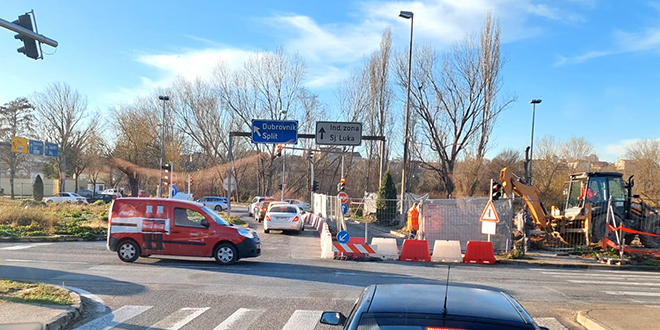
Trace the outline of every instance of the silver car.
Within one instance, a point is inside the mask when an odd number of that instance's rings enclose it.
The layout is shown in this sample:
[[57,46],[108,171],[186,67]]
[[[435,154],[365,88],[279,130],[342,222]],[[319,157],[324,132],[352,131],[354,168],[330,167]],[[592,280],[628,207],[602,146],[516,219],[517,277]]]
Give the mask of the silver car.
[[298,206],[301,210],[303,212],[309,212],[310,210],[310,204],[297,199],[285,199],[285,202]]
[[206,196],[197,200],[197,203],[198,202],[209,208],[213,209],[216,211],[223,211],[227,209],[228,208],[227,197]]
[[300,235],[304,230],[304,223],[302,217],[301,211],[297,206],[286,203],[272,203],[268,208],[264,218],[264,232],[269,233],[271,229],[286,231],[292,231]]

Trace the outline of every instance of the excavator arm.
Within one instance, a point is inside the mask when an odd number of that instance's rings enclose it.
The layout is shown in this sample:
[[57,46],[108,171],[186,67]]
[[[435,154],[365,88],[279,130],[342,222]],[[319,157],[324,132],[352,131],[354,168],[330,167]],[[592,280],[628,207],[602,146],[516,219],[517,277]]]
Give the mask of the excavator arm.
[[553,228],[549,228],[551,218],[548,215],[540,199],[540,192],[538,188],[527,183],[521,178],[512,172],[507,168],[502,168],[500,175],[500,179],[504,193],[507,197],[511,197],[513,193],[523,198],[530,211],[530,213],[537,226],[541,230],[551,232]]

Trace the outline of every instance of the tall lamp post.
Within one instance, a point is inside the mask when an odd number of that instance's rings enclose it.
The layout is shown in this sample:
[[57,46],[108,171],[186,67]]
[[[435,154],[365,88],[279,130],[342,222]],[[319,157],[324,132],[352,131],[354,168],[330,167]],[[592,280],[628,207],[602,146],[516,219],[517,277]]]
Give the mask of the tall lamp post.
[[533,99],[529,102],[533,105],[533,114],[532,121],[531,136],[530,149],[529,170],[529,175],[528,182],[531,186],[532,182],[532,172],[533,152],[534,130],[535,112],[535,108],[536,104],[539,104],[543,101],[540,99]]
[[408,66],[407,87],[407,92],[404,125],[404,143],[402,171],[401,188],[401,195],[400,199],[401,205],[401,213],[402,217],[405,217],[405,209],[406,173],[408,158],[408,132],[410,104],[411,76],[412,53],[413,39],[413,28],[414,14],[410,11],[400,11],[399,17],[406,19],[410,19],[411,24],[410,33],[409,60]]
[[165,116],[166,114],[165,109],[165,105],[166,101],[169,101],[169,96],[165,96],[161,95],[158,99],[163,101],[162,115],[161,136],[161,147],[160,170],[160,175],[158,187],[157,192],[157,196],[160,197],[162,196],[162,174],[164,162],[165,154],[164,146],[165,130]]

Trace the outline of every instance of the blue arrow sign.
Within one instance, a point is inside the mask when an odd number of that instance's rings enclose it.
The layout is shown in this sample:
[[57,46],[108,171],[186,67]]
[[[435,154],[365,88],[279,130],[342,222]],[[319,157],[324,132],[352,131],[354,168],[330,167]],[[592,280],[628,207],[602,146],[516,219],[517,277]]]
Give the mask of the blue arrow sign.
[[337,235],[337,241],[340,243],[344,244],[348,242],[350,238],[350,236],[348,232],[346,231],[340,231]]
[[298,121],[288,121],[270,120],[252,119],[252,143],[276,143],[297,144],[298,138]]
[[48,157],[58,157],[58,145],[55,143],[45,142],[45,146],[44,155]]
[[346,204],[344,203],[342,203],[342,212],[343,214],[347,214],[348,208]]
[[44,154],[44,143],[43,141],[29,140],[28,145],[29,154],[41,156]]
[[171,188],[172,186],[172,195],[173,197],[177,195],[178,191],[178,187],[177,189],[176,185],[172,185]]

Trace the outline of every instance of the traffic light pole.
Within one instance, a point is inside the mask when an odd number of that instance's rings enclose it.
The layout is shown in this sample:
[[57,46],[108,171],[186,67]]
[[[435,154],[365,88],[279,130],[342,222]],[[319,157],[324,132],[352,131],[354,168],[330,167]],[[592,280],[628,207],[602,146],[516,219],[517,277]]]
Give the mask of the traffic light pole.
[[314,183],[315,179],[314,172],[314,159],[311,159],[311,169],[310,182],[311,188],[310,205],[312,210],[313,210],[314,204]]
[[0,18],[0,26],[20,34],[21,35],[26,36],[35,40],[53,47],[58,47],[58,42],[54,40],[42,35],[12,23]]

